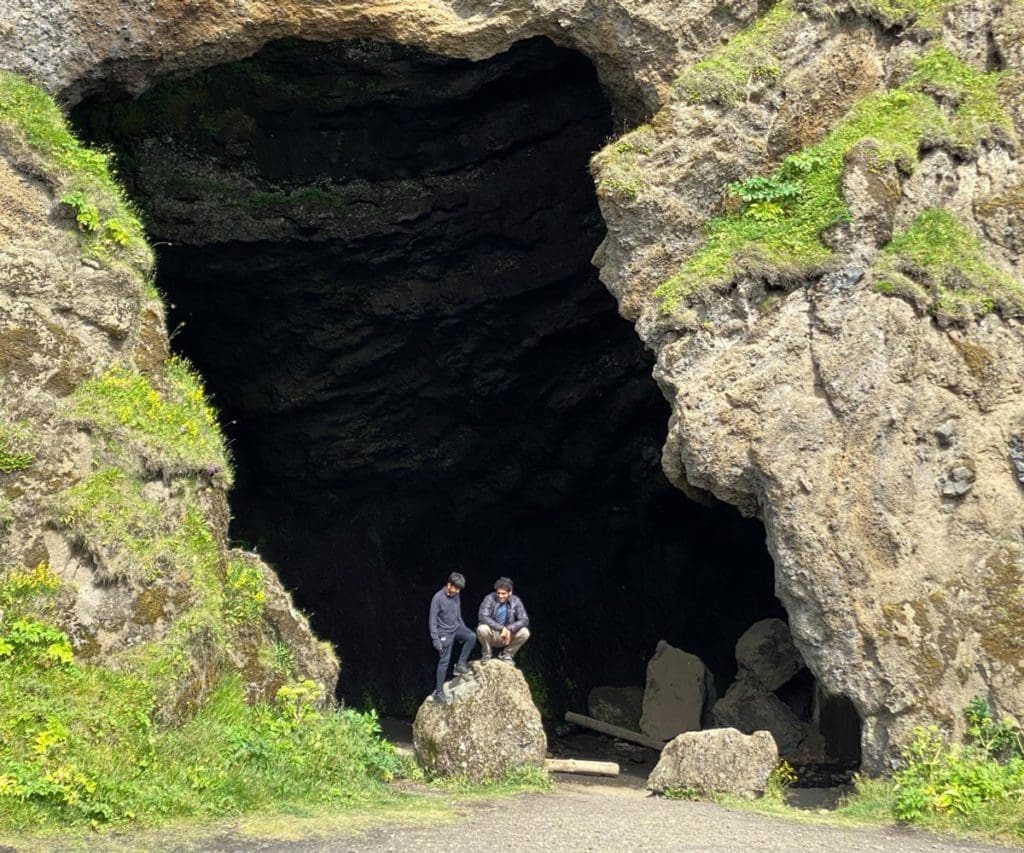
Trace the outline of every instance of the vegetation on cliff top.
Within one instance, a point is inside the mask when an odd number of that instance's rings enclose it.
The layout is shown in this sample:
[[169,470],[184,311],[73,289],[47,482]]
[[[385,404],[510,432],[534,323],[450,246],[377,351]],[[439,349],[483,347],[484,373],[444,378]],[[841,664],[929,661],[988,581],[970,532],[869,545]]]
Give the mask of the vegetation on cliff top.
[[137,215],[112,173],[110,155],[90,148],[79,142],[69,130],[63,112],[45,92],[15,75],[0,70],[0,133],[11,136],[40,158],[42,171],[74,219],[83,238],[85,255],[106,263],[124,261],[143,273],[152,267],[152,253]]
[[[704,290],[729,283],[743,268],[794,280],[812,273],[834,254],[820,239],[829,228],[849,220],[850,212],[841,193],[840,182],[846,153],[861,140],[870,139],[878,144],[877,164],[896,163],[904,172],[914,169],[922,139],[967,151],[998,130],[1008,132],[1012,123],[1000,104],[996,88],[999,75],[974,72],[941,46],[919,59],[909,80],[901,87],[863,99],[822,142],[789,157],[769,177],[755,177],[729,186],[730,192],[743,202],[740,208],[712,219],[707,225],[707,238],[686,264],[655,291],[667,314]],[[1015,291],[1005,293],[1005,299],[985,301],[969,294],[961,306],[960,289],[937,294],[929,310],[963,312],[966,304],[997,307],[1016,302]],[[918,241],[935,231],[919,229],[914,236]],[[986,286],[997,286],[1003,282],[988,276]],[[939,104],[952,102],[956,106],[948,111]]]

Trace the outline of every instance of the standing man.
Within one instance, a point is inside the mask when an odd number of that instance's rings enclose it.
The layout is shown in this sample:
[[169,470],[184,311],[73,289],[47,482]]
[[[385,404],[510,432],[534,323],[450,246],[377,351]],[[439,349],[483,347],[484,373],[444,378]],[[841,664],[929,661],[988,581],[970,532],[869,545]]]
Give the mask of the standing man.
[[501,647],[498,660],[514,665],[514,656],[529,638],[529,618],[521,599],[513,593],[513,584],[510,578],[500,577],[495,583],[493,592],[484,597],[479,610],[479,622],[476,633],[482,647],[481,663],[490,662],[492,655],[492,647]]
[[465,577],[460,573],[452,571],[446,584],[433,596],[430,607],[428,624],[433,646],[440,655],[436,674],[436,688],[432,696],[439,704],[446,704],[443,687],[455,640],[462,642],[460,657],[454,668],[454,674],[459,675],[469,671],[467,661],[475,643],[474,635],[463,622],[460,594],[465,585]]

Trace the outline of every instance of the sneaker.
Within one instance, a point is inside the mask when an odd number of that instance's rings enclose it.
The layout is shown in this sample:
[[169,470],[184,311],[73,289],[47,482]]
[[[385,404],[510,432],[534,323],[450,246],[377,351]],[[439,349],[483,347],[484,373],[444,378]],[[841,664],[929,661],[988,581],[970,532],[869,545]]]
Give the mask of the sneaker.
[[430,696],[434,701],[443,706],[448,704],[447,699],[443,691],[437,690]]
[[466,674],[470,672],[470,668],[467,664],[457,663],[453,670],[454,675],[458,676]]
[[492,658],[492,654],[482,654],[480,661],[481,664],[487,664],[491,662]]
[[507,652],[503,652],[498,655],[498,660],[504,663],[506,663],[514,666],[514,659],[512,655]]

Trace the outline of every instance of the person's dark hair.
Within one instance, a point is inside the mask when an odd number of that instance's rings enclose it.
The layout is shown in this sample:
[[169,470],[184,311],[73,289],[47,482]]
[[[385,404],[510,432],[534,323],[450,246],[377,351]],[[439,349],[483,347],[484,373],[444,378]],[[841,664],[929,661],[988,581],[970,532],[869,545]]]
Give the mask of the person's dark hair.
[[447,582],[457,587],[460,591],[464,589],[466,584],[465,576],[458,572],[452,572],[449,576]]
[[508,591],[511,593],[513,590],[513,583],[511,579],[503,576],[496,581],[494,585],[495,590],[503,589]]

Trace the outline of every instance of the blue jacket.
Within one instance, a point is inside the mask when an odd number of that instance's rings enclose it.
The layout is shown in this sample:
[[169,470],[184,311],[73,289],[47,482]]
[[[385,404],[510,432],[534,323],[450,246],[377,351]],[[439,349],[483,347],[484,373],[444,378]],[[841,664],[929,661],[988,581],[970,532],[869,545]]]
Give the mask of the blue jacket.
[[478,617],[479,623],[484,624],[495,630],[499,631],[506,626],[513,633],[529,626],[529,618],[521,599],[512,593],[507,602],[508,607],[505,624],[498,622],[495,617],[500,605],[496,593],[492,592],[485,597],[480,606]]

